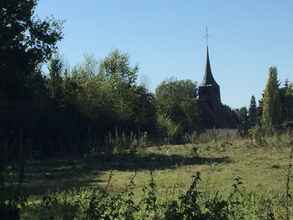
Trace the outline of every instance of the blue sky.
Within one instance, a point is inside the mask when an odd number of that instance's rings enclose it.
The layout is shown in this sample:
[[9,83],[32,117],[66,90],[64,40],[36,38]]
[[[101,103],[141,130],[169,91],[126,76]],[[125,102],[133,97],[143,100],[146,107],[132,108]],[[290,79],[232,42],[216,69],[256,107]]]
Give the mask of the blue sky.
[[153,91],[160,82],[173,76],[179,79],[189,79],[200,82],[203,76],[205,60],[205,27],[208,26],[211,37],[209,41],[212,68],[215,78],[221,86],[222,101],[232,107],[240,107],[248,104],[252,93],[259,99],[266,82],[268,67],[274,65],[278,67],[280,80],[293,79],[293,1],[287,0],[278,1],[274,0],[227,0],[223,1],[215,0],[114,0],[85,0],[81,1],[69,0],[40,0],[37,10],[38,17],[44,17],[52,15],[56,18],[65,20],[64,31],[65,37],[60,44],[60,50],[69,64],[73,65],[82,61],[84,54],[93,54],[97,59],[101,59],[114,49],[129,53],[132,64],[138,64],[140,68],[140,78]]

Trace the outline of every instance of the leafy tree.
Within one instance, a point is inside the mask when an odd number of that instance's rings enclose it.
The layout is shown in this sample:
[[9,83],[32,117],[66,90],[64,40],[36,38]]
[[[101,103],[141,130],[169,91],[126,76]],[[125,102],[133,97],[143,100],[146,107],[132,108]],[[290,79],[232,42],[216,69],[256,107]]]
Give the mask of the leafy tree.
[[256,101],[255,96],[252,96],[251,99],[249,109],[248,115],[249,119],[249,127],[255,127],[257,124],[258,120],[258,116]]
[[269,76],[264,93],[263,101],[262,106],[262,126],[265,128],[270,129],[274,127],[279,125],[281,120],[280,116],[281,112],[281,107],[279,91],[279,86],[277,68],[275,67],[270,67],[269,70]]
[[132,111],[129,104],[131,93],[130,87],[135,86],[137,80],[138,66],[131,67],[128,54],[120,52],[119,50],[115,50],[112,52],[101,61],[99,75],[103,76],[107,80],[111,83],[113,95],[115,100],[114,104],[117,112],[121,117],[121,120],[126,120],[131,117]]
[[0,30],[1,34],[0,39],[0,58],[1,62],[0,67],[0,73],[2,74],[0,82],[0,91],[5,97],[16,98],[22,97],[29,94],[28,93],[29,88],[34,75],[33,74],[37,67],[48,59],[56,48],[56,44],[62,37],[62,27],[61,23],[53,19],[40,20],[33,16],[38,0],[13,0],[9,1],[5,0],[0,2]]
[[[56,49],[57,42],[62,39],[62,23],[53,19],[42,20],[35,17],[34,14],[38,0],[15,0],[7,1],[0,1],[0,59],[0,72],[1,76],[0,81],[0,95],[1,103],[9,109],[8,113],[2,111],[0,129],[4,131],[5,140],[0,141],[12,143],[9,147],[12,155],[5,155],[11,159],[17,160],[16,155],[20,149],[17,147],[21,144],[14,144],[10,139],[16,140],[16,142],[20,142],[24,141],[22,136],[25,136],[36,139],[36,135],[32,130],[38,131],[37,121],[39,121],[41,112],[47,105],[45,104],[47,95],[46,80],[41,74],[41,64],[45,63],[51,56]],[[25,130],[25,135],[21,130]]]
[[131,89],[130,97],[131,99],[130,106],[131,104],[132,113],[131,118],[133,121],[135,130],[139,131],[140,132],[146,131],[150,134],[154,134],[156,131],[157,126],[156,115],[157,110],[156,105],[156,101],[154,95],[150,92],[143,86],[136,86]]
[[[18,197],[20,193],[21,184],[24,178],[24,162],[28,152],[31,144],[27,144],[28,138],[31,142],[35,142],[41,132],[39,131],[40,111],[43,110],[42,106],[47,106],[42,102],[46,102],[46,79],[41,74],[41,64],[45,63],[51,56],[56,49],[57,42],[62,39],[62,24],[52,18],[43,20],[39,19],[34,16],[35,9],[37,5],[38,0],[2,0],[0,3],[0,61],[0,94],[1,104],[9,110],[1,112],[0,123],[1,140],[1,148],[7,144],[6,150],[1,149],[0,168],[0,181],[5,181],[5,178],[1,180],[6,167],[8,164],[13,168],[18,170],[18,186],[13,194],[9,193],[6,186],[13,189],[16,184],[11,184],[3,183],[3,189],[0,185],[0,215],[2,216],[6,206]],[[13,207],[7,207],[7,208],[17,212],[17,206]]]
[[60,55],[56,55],[56,56],[52,58],[49,62],[48,68],[49,70],[49,75],[50,77],[48,83],[49,91],[49,95],[51,99],[53,99],[58,106],[58,107],[62,107],[61,106],[64,101],[64,86],[63,82],[64,66],[62,59],[58,56]]
[[100,65],[99,76],[111,85],[111,91],[113,103],[113,109],[118,118],[119,124],[114,125],[124,132],[128,132],[132,130],[132,132],[139,133],[146,131],[149,133],[154,133],[156,125],[156,108],[154,96],[143,86],[137,86],[138,66],[136,65],[131,67],[129,55],[118,50],[115,50],[102,60]]
[[196,84],[189,80],[168,80],[161,83],[156,90],[156,96],[158,107],[158,112],[161,116],[160,117],[160,121],[165,121],[163,124],[172,126],[168,130],[172,131],[173,135],[178,137],[177,140],[181,135],[181,139],[185,133],[190,133],[198,129],[199,125],[198,106],[197,100],[195,95],[196,93]]
[[[65,88],[65,100],[75,105],[76,111],[80,113],[79,132],[84,140],[94,146],[105,141],[105,137],[125,135],[127,136],[142,135],[146,132],[149,134],[154,134],[156,129],[156,110],[155,99],[152,93],[142,86],[138,86],[135,81],[127,81],[126,79],[133,77],[133,73],[137,71],[135,67],[131,67],[129,63],[129,59],[128,55],[122,53],[117,51],[113,52],[103,59],[98,66],[98,61],[92,56],[86,56],[83,62],[72,69],[71,73],[66,75],[64,80]],[[126,74],[132,75],[131,77],[126,77]],[[85,142],[84,147],[90,144]]]
[[131,67],[130,64],[129,59],[129,55],[125,53],[123,53],[118,50],[115,50],[109,54],[102,62],[100,68],[100,73],[104,75],[113,82],[114,87],[117,88],[123,84],[126,84],[127,86],[131,86],[135,84],[137,80],[138,66]]

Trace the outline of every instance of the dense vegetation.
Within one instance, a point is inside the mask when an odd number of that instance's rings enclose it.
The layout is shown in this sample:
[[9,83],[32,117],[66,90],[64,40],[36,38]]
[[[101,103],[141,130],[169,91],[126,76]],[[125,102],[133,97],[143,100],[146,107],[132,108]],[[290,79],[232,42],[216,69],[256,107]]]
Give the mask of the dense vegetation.
[[[25,163],[33,159],[41,159],[57,157],[89,157],[96,154],[104,159],[109,158],[126,150],[130,153],[136,152],[139,147],[162,143],[175,144],[189,143],[198,138],[203,129],[197,95],[197,84],[189,80],[166,80],[159,85],[154,93],[138,83],[139,67],[131,65],[129,55],[118,50],[111,51],[104,59],[97,61],[94,57],[88,56],[80,63],[71,68],[66,66],[58,52],[57,44],[64,37],[62,31],[63,23],[52,18],[43,20],[37,18],[34,13],[38,0],[12,0],[0,2],[0,56],[1,60],[0,67],[1,78],[0,83],[0,144],[1,148],[0,161],[0,210],[18,210],[22,196],[22,185],[25,179]],[[249,110],[245,107],[235,111],[239,118],[239,133],[245,137],[251,137],[258,142],[264,142],[263,136],[289,126],[293,120],[293,84],[287,80],[282,86],[278,79],[277,69],[273,66],[269,70],[269,77],[262,98],[258,103],[252,95]],[[231,215],[230,201],[214,197],[212,201],[206,200],[201,207],[198,203],[199,195],[197,189],[198,177],[189,190],[171,203],[164,205],[163,212],[167,219],[176,219],[186,214],[186,219],[215,219],[214,207],[224,215],[223,219]],[[95,205],[110,207],[113,202],[122,202],[125,206],[125,215],[137,207],[130,198],[124,201],[124,196],[113,197],[107,193],[97,194],[93,193],[89,200],[89,210],[103,210]],[[150,182],[151,189],[143,199],[146,209],[145,216],[150,210],[156,215],[148,218],[157,218],[154,187],[154,183]],[[106,203],[96,204],[96,200],[101,195]],[[49,196],[43,203],[52,206]],[[133,218],[124,216],[125,220]],[[131,196],[131,190],[126,195]],[[46,65],[48,71],[44,70]],[[111,212],[116,212],[114,208]]]
[[[105,152],[112,152],[112,146],[115,139],[119,136],[124,136],[124,140],[145,137],[151,141],[177,143],[184,142],[184,136],[203,130],[197,98],[197,88],[196,83],[189,80],[168,80],[161,83],[156,90],[154,94],[142,85],[137,82],[139,67],[130,65],[130,60],[128,55],[117,50],[113,51],[101,61],[97,61],[94,57],[86,56],[83,62],[70,68],[65,65],[57,51],[56,43],[62,39],[62,23],[51,18],[43,21],[35,18],[34,13],[37,0],[29,1],[4,1],[1,6],[3,12],[1,22],[1,46],[1,82],[1,130],[2,136],[1,143],[11,149],[7,156],[8,159],[14,157],[21,141],[24,146],[24,151],[27,157],[32,157],[35,152],[46,157],[51,156],[73,154],[80,155],[94,151]],[[258,107],[253,96],[249,110],[243,108],[237,111],[240,119],[239,128],[245,134],[248,129],[256,126],[268,129],[277,127],[293,119],[293,93],[292,84],[287,80],[284,86],[280,86],[277,75],[277,69],[273,66],[269,71],[269,79],[262,98]],[[48,73],[43,73],[45,63],[48,67]]]
[[106,191],[100,191],[90,190],[78,192],[78,196],[73,192],[67,192],[59,195],[53,194],[42,198],[41,203],[32,208],[32,212],[36,216],[30,216],[29,219],[35,218],[38,219],[106,219],[147,219],[186,220],[190,219],[199,220],[258,219],[286,219],[287,211],[287,205],[289,197],[281,196],[264,197],[260,195],[245,192],[242,186],[242,178],[236,177],[232,186],[231,193],[226,197],[218,192],[212,194],[200,190],[199,186],[200,182],[200,177],[199,172],[195,175],[189,188],[174,199],[166,201],[161,201],[157,192],[157,186],[150,172],[150,183],[143,188],[143,195],[139,201],[135,201],[132,189],[135,185],[132,177],[126,191],[116,194],[110,194]]
[[291,176],[290,159],[288,155],[292,154],[292,139],[291,134],[283,134],[265,137],[262,143],[253,138],[247,139],[216,131],[218,132],[202,135],[189,145],[169,145],[157,147],[141,148],[136,152],[127,151],[116,153],[109,159],[104,160],[98,155],[80,160],[50,160],[29,164],[28,181],[24,188],[34,194],[22,206],[21,212],[24,219],[71,219],[75,218],[80,219],[248,219],[287,219],[287,215],[292,216],[292,208],[291,191],[292,183]]

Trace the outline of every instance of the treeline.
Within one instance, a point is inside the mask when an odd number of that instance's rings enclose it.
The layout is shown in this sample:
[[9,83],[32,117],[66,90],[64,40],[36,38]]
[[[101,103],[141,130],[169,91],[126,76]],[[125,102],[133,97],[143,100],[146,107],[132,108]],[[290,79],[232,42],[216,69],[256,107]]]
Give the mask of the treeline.
[[128,54],[115,50],[102,60],[98,62],[94,57],[86,56],[83,62],[70,69],[66,68],[60,56],[54,54],[48,63],[48,74],[39,74],[38,88],[34,84],[30,84],[37,95],[32,97],[31,108],[35,111],[32,117],[25,117],[24,131],[24,139],[29,139],[32,147],[32,152],[37,151],[43,155],[49,156],[62,155],[70,153],[82,155],[91,151],[109,153],[117,146],[117,141],[123,142],[125,148],[143,138],[144,145],[148,142],[159,142],[178,143],[183,142],[185,134],[191,134],[200,128],[196,93],[196,84],[188,80],[168,80],[161,83],[156,90],[155,94],[151,93],[146,87],[137,82],[138,67],[130,65]]
[[87,56],[83,63],[72,68],[72,70],[65,69],[61,59],[55,56],[49,61],[49,76],[44,81],[44,88],[46,88],[45,105],[46,105],[44,114],[47,126],[45,128],[43,121],[40,124],[39,132],[44,133],[48,143],[53,140],[53,145],[60,149],[52,149],[53,146],[47,148],[55,152],[69,152],[86,153],[92,150],[99,151],[111,151],[112,143],[117,138],[123,137],[125,140],[138,138],[142,136],[151,135],[153,139],[159,130],[156,118],[156,105],[154,95],[148,91],[145,87],[137,83],[137,78],[138,66],[130,67],[128,55],[120,52],[116,50],[110,54],[99,63],[92,57]]
[[[1,11],[0,26],[1,33],[0,40],[1,73],[0,92],[1,105],[0,110],[0,142],[3,152],[3,160],[9,161],[13,159],[20,160],[20,155],[27,157],[40,156],[51,156],[72,154],[81,155],[94,151],[107,153],[112,151],[117,142],[121,145],[137,145],[140,140],[146,144],[150,141],[174,143],[184,142],[185,134],[190,134],[200,128],[196,92],[196,84],[188,80],[184,81],[168,80],[161,83],[154,94],[145,87],[137,82],[139,67],[130,65],[129,55],[116,50],[100,61],[87,55],[82,63],[71,68],[66,67],[58,54],[57,43],[63,38],[62,23],[52,18],[43,20],[37,19],[34,13],[38,0],[19,1],[21,0],[1,2],[0,7]],[[45,63],[48,68],[48,73],[43,73]]]
[[[93,151],[106,153],[111,152],[115,146],[134,146],[151,142],[180,143],[186,142],[192,134],[202,131],[204,127],[197,96],[197,84],[189,80],[166,80],[159,85],[154,94],[137,81],[139,66],[132,66],[128,55],[117,50],[113,51],[103,59],[98,61],[93,57],[87,55],[81,63],[71,68],[67,67],[58,54],[57,43],[63,38],[62,23],[51,18],[42,20],[33,15],[38,1],[34,0],[22,1],[4,1],[0,3],[1,12],[0,17],[0,56],[1,60],[0,67],[1,78],[0,83],[0,142],[3,153],[3,160],[19,159],[21,154],[31,158],[34,154],[43,156],[63,156],[69,154],[83,155]],[[239,129],[243,134],[247,133],[248,129],[256,126],[264,128],[276,128],[285,122],[293,120],[292,106],[293,100],[292,84],[288,82],[282,87],[278,81],[276,68],[270,68],[269,78],[263,97],[258,104],[253,96],[249,110],[243,108],[237,111],[240,119]],[[48,74],[43,73],[45,63],[48,68]]]
[[241,134],[246,135],[249,131],[249,129],[254,128],[266,132],[270,133],[274,131],[281,130],[289,129],[293,128],[293,83],[287,80],[282,84],[278,78],[278,72],[276,67],[270,67],[269,70],[268,79],[262,96],[258,103],[258,105],[255,96],[251,97],[249,108],[244,107],[239,110],[240,123],[239,128]]

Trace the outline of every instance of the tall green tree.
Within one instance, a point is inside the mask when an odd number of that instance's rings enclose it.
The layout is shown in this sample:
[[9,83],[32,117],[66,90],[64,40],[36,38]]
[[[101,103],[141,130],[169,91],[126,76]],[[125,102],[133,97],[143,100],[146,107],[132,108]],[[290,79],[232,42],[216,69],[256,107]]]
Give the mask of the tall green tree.
[[262,126],[265,128],[269,129],[274,128],[274,127],[279,125],[281,121],[281,106],[279,90],[279,85],[277,68],[275,67],[270,67],[269,70],[269,75],[267,83],[264,91],[264,95],[262,105]]
[[239,119],[240,123],[239,126],[239,130],[240,134],[244,136],[247,135],[250,124],[249,123],[249,113],[246,107],[242,107],[241,109],[240,107],[239,114]]
[[64,97],[64,85],[63,81],[64,69],[64,65],[62,60],[59,55],[55,55],[52,59],[51,58],[48,65],[49,75],[50,77],[48,81],[49,93],[50,98],[54,100],[57,105],[62,105],[62,104]]
[[121,120],[125,121],[129,119],[133,112],[131,108],[131,97],[133,93],[133,88],[135,87],[137,80],[138,66],[132,66],[130,63],[130,59],[128,53],[123,53],[118,50],[114,50],[107,56],[103,59],[100,65],[99,75],[105,77],[106,80],[111,83],[112,88],[112,92],[114,96],[115,102],[114,101],[115,107],[115,111],[121,116]]
[[250,102],[250,104],[248,114],[249,120],[248,118],[249,122],[249,127],[255,127],[257,125],[258,119],[258,115],[256,101],[255,96],[252,96]]
[[[57,42],[61,40],[63,36],[62,31],[62,23],[52,18],[43,20],[39,19],[35,15],[35,11],[38,1],[36,0],[10,0],[0,1],[0,67],[0,96],[1,104],[7,107],[8,111],[2,111],[0,118],[0,129],[8,133],[4,135],[6,139],[13,139],[17,140],[21,135],[17,133],[21,128],[30,134],[30,138],[33,139],[38,135],[33,135],[32,129],[36,129],[42,107],[46,107],[47,89],[46,80],[41,71],[41,65],[47,61],[57,49]],[[18,147],[16,146],[10,146],[11,149]],[[7,132],[13,130],[15,132]]]
[[185,133],[190,133],[197,130],[199,127],[199,110],[197,101],[196,97],[196,93],[197,87],[195,83],[189,80],[176,80],[172,79],[170,80],[164,81],[157,87],[156,92],[156,96],[158,108],[159,120],[161,124],[165,127],[170,135],[174,137],[176,143],[183,137]]
[[109,79],[113,81],[113,86],[118,87],[122,85],[120,84],[124,84],[128,86],[131,86],[135,84],[137,80],[138,66],[136,65],[132,67],[129,60],[129,56],[127,53],[123,53],[118,50],[114,50],[106,57],[103,60],[100,67],[100,73],[103,74]]
[[281,110],[282,122],[288,121],[292,121],[293,119],[293,84],[287,80],[286,81],[283,87],[280,88],[279,93],[280,91],[281,106]]
[[[156,125],[156,108],[154,95],[142,86],[138,86],[136,82],[138,67],[130,65],[129,55],[116,50],[99,62],[92,56],[86,56],[83,62],[72,69],[71,74],[65,78],[65,88],[66,100],[75,100],[78,112],[81,114],[81,123],[80,128],[84,127],[86,135],[83,135],[83,139],[94,139],[102,142],[106,136],[111,136],[111,134],[120,135],[142,134],[145,132],[152,135],[155,131]],[[84,138],[86,136],[92,138]],[[78,90],[73,90],[75,88]]]
[[11,98],[19,98],[27,95],[31,84],[34,82],[34,74],[39,65],[47,60],[52,54],[56,48],[57,42],[62,39],[62,24],[54,19],[49,19],[43,20],[37,19],[34,15],[38,0],[4,0],[0,2],[0,43],[1,47],[0,48],[0,71],[1,75],[0,80],[0,93],[11,100]]
[[[39,120],[41,100],[46,95],[46,80],[42,75],[40,66],[48,60],[57,48],[57,42],[62,39],[62,24],[54,19],[48,19],[42,20],[34,16],[38,0],[1,0],[0,4],[0,94],[1,105],[8,105],[8,110],[1,111],[0,122],[0,131],[2,135],[1,141],[0,174],[0,181],[5,181],[3,174],[7,165],[18,170],[18,184],[17,188],[13,194],[8,193],[11,186],[7,182],[0,186],[0,216],[2,217],[6,204],[12,204],[12,200],[19,194],[24,177],[24,162],[26,157],[26,153],[32,144],[25,144],[28,138],[32,142],[39,137],[40,132],[37,125]],[[6,149],[3,149],[4,143],[8,143]]]

